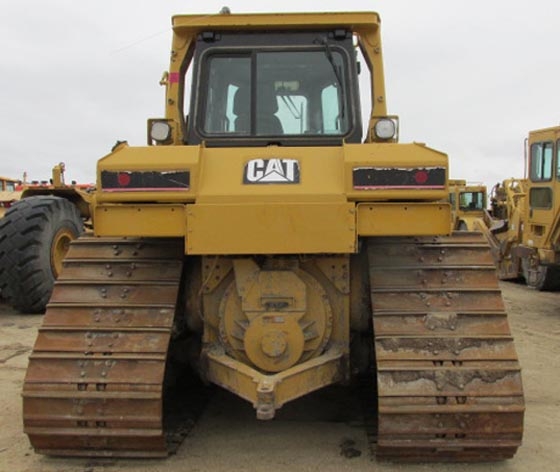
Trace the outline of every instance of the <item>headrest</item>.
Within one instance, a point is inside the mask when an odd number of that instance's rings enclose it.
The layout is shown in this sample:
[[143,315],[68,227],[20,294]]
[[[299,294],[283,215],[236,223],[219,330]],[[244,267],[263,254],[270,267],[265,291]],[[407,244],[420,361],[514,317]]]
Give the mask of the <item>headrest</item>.
[[250,88],[244,87],[240,87],[235,93],[233,105],[233,112],[236,116],[249,115],[250,113]]
[[267,84],[260,85],[257,90],[257,114],[275,114],[278,110],[278,105],[277,96],[276,96],[273,83],[265,83]]
[[[275,114],[278,110],[278,104],[277,99],[272,82],[258,87],[257,94],[257,114]],[[233,105],[233,113],[237,116],[246,115],[250,115],[250,88],[246,87],[240,87],[235,93]]]

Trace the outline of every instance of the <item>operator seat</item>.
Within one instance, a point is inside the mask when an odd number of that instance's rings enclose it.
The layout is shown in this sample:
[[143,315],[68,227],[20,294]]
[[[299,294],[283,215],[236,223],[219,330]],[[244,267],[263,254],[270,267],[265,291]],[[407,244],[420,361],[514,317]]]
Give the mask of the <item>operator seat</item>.
[[[278,110],[278,102],[272,84],[258,88],[257,103],[256,131],[258,135],[276,135],[283,134],[283,128],[279,119],[275,114]],[[249,134],[251,130],[250,112],[251,108],[250,97],[250,89],[246,87],[240,87],[235,93],[233,107],[233,112],[236,116],[234,123],[234,129],[236,133],[243,134]]]
[[258,87],[257,92],[257,135],[280,135],[284,133],[282,125],[278,117],[274,114],[278,112],[278,101],[272,83]]

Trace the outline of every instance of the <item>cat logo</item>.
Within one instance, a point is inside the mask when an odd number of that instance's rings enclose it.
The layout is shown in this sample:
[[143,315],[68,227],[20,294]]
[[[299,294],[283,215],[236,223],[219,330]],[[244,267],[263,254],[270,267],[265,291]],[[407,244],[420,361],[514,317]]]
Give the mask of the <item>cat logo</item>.
[[300,182],[300,174],[299,161],[292,159],[285,159],[273,158],[271,159],[254,159],[247,162],[244,173],[244,184],[296,184]]

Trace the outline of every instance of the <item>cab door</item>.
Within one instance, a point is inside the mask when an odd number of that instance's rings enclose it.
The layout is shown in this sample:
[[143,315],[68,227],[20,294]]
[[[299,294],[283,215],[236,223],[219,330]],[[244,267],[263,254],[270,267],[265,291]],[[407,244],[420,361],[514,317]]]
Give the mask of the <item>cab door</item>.
[[556,138],[557,132],[548,131],[530,135],[529,142],[529,179],[528,198],[529,202],[527,220],[527,226],[524,232],[524,243],[531,247],[541,248],[545,247],[545,241],[551,229],[552,223],[558,207],[558,142]]

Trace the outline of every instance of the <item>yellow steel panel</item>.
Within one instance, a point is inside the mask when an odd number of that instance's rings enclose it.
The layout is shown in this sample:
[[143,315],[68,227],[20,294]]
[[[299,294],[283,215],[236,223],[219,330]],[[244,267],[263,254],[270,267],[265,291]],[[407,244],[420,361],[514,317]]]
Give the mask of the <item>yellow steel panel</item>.
[[[112,202],[152,202],[157,196],[157,200],[167,202],[178,202],[195,201],[196,183],[198,179],[198,168],[201,148],[197,146],[158,146],[130,147],[126,144],[122,144],[112,152],[101,159],[97,166],[97,178],[98,186],[95,194],[97,203]],[[166,191],[160,190],[156,191],[136,192],[116,191],[108,192],[104,191],[100,184],[102,171],[124,172],[145,171],[185,171],[190,173],[190,186],[188,191]]]
[[[324,202],[345,202],[343,170],[344,158],[344,148],[335,146],[325,147],[288,147],[269,146],[265,147],[241,148],[206,148],[202,150],[199,167],[200,171],[196,189],[196,203],[212,204],[255,203],[279,203],[296,202],[301,203]],[[290,159],[298,162],[300,169],[300,182],[296,184],[244,184],[244,170],[248,162],[256,159]]]
[[400,236],[441,235],[450,233],[450,220],[451,216],[450,205],[446,203],[366,203],[357,205],[358,236]]
[[186,231],[185,220],[185,205],[173,204],[128,204],[126,205],[101,205],[95,207],[94,220],[94,232],[96,236],[165,237],[179,236],[183,237]]
[[271,254],[314,253],[349,253],[355,251],[355,210],[353,204],[342,202],[331,202],[327,203],[312,203],[224,204],[205,204],[187,205],[187,254]]
[[390,143],[382,144],[374,143],[370,144],[348,144],[344,146],[345,168],[345,192],[348,199],[353,201],[412,200],[448,200],[448,190],[447,185],[440,189],[404,188],[396,189],[392,188],[360,189],[354,187],[353,178],[353,170],[357,168],[367,168],[408,169],[432,167],[440,167],[448,169],[448,157],[444,154],[419,143],[405,144]]

